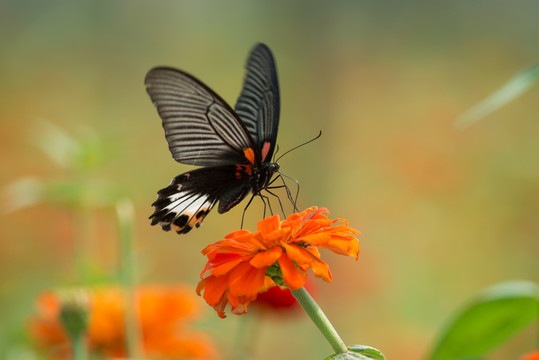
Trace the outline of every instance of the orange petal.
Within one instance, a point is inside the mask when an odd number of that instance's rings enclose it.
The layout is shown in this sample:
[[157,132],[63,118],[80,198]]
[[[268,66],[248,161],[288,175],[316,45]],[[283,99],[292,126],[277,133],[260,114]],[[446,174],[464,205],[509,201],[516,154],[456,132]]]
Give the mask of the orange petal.
[[205,287],[207,282],[207,277],[206,279],[202,279],[197,285],[196,290],[197,295],[199,295],[200,296]]
[[225,239],[233,239],[246,235],[250,234],[250,232],[244,229],[241,229],[228,234],[228,235],[225,236]]
[[226,316],[224,312],[225,309],[227,304],[228,304],[228,297],[226,296],[228,292],[228,290],[220,300],[219,302],[212,306],[217,313],[220,318],[225,318]]
[[308,252],[306,252],[304,248],[301,247],[294,244],[283,244],[283,246],[289,258],[297,263],[298,265],[309,264],[312,262],[312,254]]
[[[228,276],[224,276],[218,277],[210,276],[207,278],[202,280],[198,285],[204,288],[204,292],[203,297],[209,305],[214,306],[220,303],[228,290]],[[202,290],[197,288],[199,294]]]
[[208,271],[213,269],[214,268],[226,263],[230,261],[236,261],[237,259],[241,260],[242,258],[241,256],[234,254],[215,254],[206,264],[201,273],[201,277],[202,279],[205,275],[204,274]]
[[292,261],[287,255],[286,253],[283,253],[281,257],[278,260],[283,276],[283,280],[291,289],[295,290],[300,288],[304,286],[305,282],[305,273],[299,270]]
[[279,215],[273,215],[258,222],[257,227],[259,232],[263,234],[264,235],[269,234],[274,231],[279,229],[280,227]]
[[278,245],[282,242],[286,242],[290,236],[291,232],[292,234],[292,229],[288,228],[282,228],[284,229],[279,229],[269,234],[264,235],[264,242],[268,247],[272,247]]
[[344,239],[346,240],[337,239],[333,238],[324,248],[326,248],[334,253],[354,257],[357,261],[360,250],[359,247],[359,242],[355,238],[352,240]]
[[211,270],[211,274],[215,276],[221,276],[230,271],[235,267],[241,263],[249,260],[244,257],[238,257],[227,262],[223,262],[219,265],[217,265]]
[[327,282],[331,282],[332,280],[332,276],[328,265],[324,262],[317,258],[315,258],[315,259],[311,264],[311,268],[316,276],[321,278],[325,281]]
[[236,315],[241,315],[247,313],[247,308],[248,304],[241,304],[239,305],[231,308],[231,312]]
[[256,295],[264,285],[264,281],[266,268],[254,268],[248,263],[242,263],[236,267],[230,272],[229,279],[229,285],[230,293],[235,296],[249,296]]
[[250,260],[250,264],[256,268],[268,267],[274,264],[277,259],[281,256],[282,252],[282,247],[277,246],[269,250],[261,252],[256,255]]

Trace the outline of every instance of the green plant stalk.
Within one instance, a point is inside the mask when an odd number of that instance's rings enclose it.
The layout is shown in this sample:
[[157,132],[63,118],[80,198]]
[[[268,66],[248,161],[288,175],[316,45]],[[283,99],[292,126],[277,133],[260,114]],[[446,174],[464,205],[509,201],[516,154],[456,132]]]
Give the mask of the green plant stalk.
[[462,129],[485,117],[496,110],[512,101],[530,89],[539,82],[539,62],[530,67],[521,71],[503,85],[497,90],[486,98],[461,115],[456,121],[456,126]]
[[85,341],[85,337],[82,335],[76,335],[78,336],[74,336],[70,337],[70,340],[72,348],[73,356],[73,360],[87,360],[88,356],[87,355],[87,350]]
[[74,205],[69,209],[72,214],[73,238],[73,242],[74,246],[73,251],[73,257],[78,279],[85,279],[87,275],[88,265],[88,254],[91,254],[91,242],[93,235],[92,233],[93,229],[93,216],[90,210],[83,204],[79,205]]
[[336,354],[348,352],[346,346],[326,316],[318,305],[310,295],[305,288],[299,288],[301,289],[291,291],[295,298],[328,341]]
[[140,333],[136,315],[137,309],[135,305],[135,258],[133,246],[134,234],[134,212],[132,203],[128,200],[122,200],[117,205],[117,212],[119,224],[119,233],[120,272],[119,276],[123,287],[126,309],[125,324],[127,352],[129,358],[141,358]]

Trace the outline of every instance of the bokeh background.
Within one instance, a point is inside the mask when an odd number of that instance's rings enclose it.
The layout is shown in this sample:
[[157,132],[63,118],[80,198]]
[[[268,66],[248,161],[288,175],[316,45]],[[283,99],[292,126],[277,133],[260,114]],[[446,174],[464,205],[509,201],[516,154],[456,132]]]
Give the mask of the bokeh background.
[[[27,354],[26,320],[34,311],[35,296],[43,290],[104,279],[119,266],[117,219],[109,199],[127,197],[135,204],[136,217],[137,282],[196,284],[205,261],[199,250],[239,227],[243,205],[224,215],[210,214],[201,229],[184,236],[162,232],[147,221],[157,190],[189,167],[175,163],[169,154],[158,116],[145,91],[143,81],[146,72],[155,65],[171,65],[193,73],[233,105],[242,85],[246,55],[256,41],[268,44],[276,56],[282,103],[278,143],[284,151],[323,132],[322,138],[280,159],[282,172],[301,181],[300,208],[315,205],[329,207],[332,216],[348,218],[352,226],[362,231],[360,261],[323,253],[333,272],[334,282],[315,281],[317,299],[347,344],[367,344],[381,349],[389,359],[420,359],[426,357],[447,320],[471,295],[492,284],[511,279],[538,280],[539,186],[539,93],[536,88],[472,126],[459,131],[453,124],[457,117],[539,58],[539,3],[532,1],[285,2],[133,1],[0,1],[0,141],[2,164],[3,211],[0,228],[0,355]],[[290,318],[268,316],[254,321],[258,337],[251,349],[254,359],[321,358],[331,353],[330,348],[308,319],[300,313]],[[230,316],[223,321],[199,299],[204,311],[196,326],[212,335],[225,359],[236,342],[244,317]],[[490,359],[509,359],[534,348],[537,331],[532,326],[491,355]],[[37,204],[31,190],[43,182],[58,184],[58,192]],[[69,163],[67,134],[84,145],[83,157]],[[248,211],[246,226],[253,229],[262,209],[258,204]],[[69,191],[82,195],[83,203],[69,204]]]

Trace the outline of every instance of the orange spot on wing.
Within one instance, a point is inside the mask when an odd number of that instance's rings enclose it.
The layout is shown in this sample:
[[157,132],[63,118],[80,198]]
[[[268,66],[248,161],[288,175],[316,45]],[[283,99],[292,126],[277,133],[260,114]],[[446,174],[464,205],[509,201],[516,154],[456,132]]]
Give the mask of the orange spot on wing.
[[252,174],[252,170],[251,166],[243,165],[236,165],[236,169],[235,176],[239,179],[245,174],[251,175]]
[[255,163],[255,156],[254,152],[252,148],[247,148],[243,150],[245,156],[250,163],[254,165]]

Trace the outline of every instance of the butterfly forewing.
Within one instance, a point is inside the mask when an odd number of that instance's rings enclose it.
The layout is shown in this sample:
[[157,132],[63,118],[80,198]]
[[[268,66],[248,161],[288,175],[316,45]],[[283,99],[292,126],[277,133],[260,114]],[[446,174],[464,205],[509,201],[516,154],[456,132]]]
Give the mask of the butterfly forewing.
[[256,45],[251,52],[246,65],[247,70],[242,90],[235,107],[235,110],[244,123],[257,146],[261,150],[262,161],[266,162],[270,161],[274,151],[279,123],[280,102],[278,82],[275,63],[273,56],[269,48],[265,45],[260,43]]
[[231,108],[213,91],[189,74],[176,69],[164,67],[157,67],[148,72],[145,81],[147,91],[156,107],[161,118],[169,148],[175,160],[181,163],[202,166],[211,166],[227,164],[244,164],[247,160],[244,154],[245,149],[254,147],[253,141],[250,137],[245,127]]

